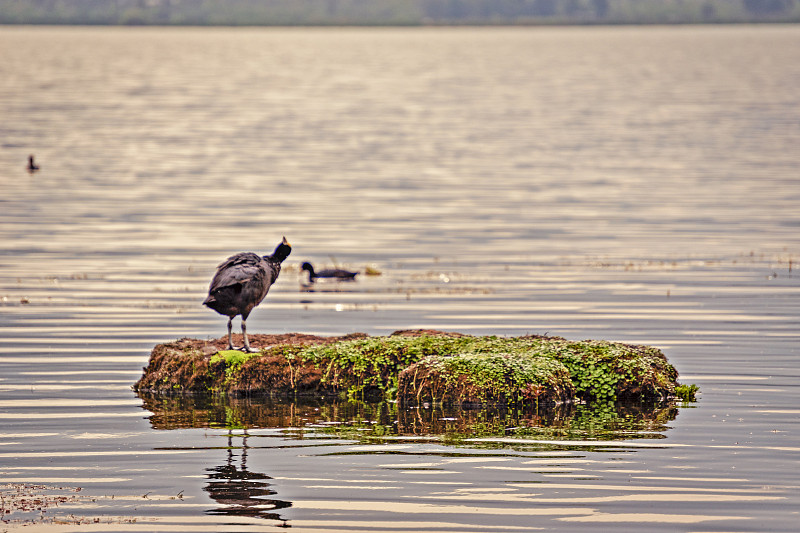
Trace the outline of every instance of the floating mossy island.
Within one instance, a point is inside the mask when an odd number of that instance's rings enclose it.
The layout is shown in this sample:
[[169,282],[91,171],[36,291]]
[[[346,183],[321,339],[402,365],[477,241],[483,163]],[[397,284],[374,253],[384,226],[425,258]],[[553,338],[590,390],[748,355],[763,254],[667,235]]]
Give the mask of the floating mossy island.
[[134,386],[136,391],[154,393],[223,393],[237,395],[266,395],[274,397],[319,396],[345,396],[353,398],[394,399],[408,406],[428,403],[462,404],[550,405],[574,400],[589,401],[637,400],[662,401],[675,396],[678,373],[659,349],[651,347],[603,341],[572,341],[557,337],[532,336],[514,337],[476,336],[434,331],[413,330],[373,337],[358,333],[340,337],[322,337],[301,334],[251,335],[253,346],[266,346],[256,353],[224,350],[226,338],[209,341],[186,339],[156,346],[142,377]]

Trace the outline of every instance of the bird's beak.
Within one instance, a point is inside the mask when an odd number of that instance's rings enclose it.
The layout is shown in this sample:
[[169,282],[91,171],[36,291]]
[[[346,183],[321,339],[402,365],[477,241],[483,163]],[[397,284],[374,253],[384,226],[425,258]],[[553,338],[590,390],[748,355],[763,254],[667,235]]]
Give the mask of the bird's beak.
[[291,247],[290,243],[289,243],[285,237],[285,235],[282,240],[282,244]]

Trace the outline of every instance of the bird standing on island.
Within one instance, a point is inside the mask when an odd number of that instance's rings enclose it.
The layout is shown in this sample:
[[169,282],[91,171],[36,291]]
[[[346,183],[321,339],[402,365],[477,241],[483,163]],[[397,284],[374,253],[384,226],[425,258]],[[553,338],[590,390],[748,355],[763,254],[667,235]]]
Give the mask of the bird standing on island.
[[39,170],[40,168],[39,166],[35,164],[33,155],[29,155],[27,168],[28,172],[32,174],[33,173]]
[[217,271],[211,282],[208,295],[203,304],[223,315],[228,316],[228,349],[233,351],[232,338],[232,321],[234,316],[241,315],[241,324],[244,341],[243,351],[252,353],[246,331],[246,320],[251,312],[266,296],[270,288],[277,279],[281,270],[281,263],[291,254],[291,247],[285,237],[270,256],[263,256],[250,252],[243,252],[233,255],[217,267]]
[[303,262],[301,269],[309,272],[309,282],[314,283],[319,278],[324,278],[333,279],[341,281],[353,281],[358,272],[352,272],[342,269],[327,269],[317,272],[314,269],[312,265],[308,262]]

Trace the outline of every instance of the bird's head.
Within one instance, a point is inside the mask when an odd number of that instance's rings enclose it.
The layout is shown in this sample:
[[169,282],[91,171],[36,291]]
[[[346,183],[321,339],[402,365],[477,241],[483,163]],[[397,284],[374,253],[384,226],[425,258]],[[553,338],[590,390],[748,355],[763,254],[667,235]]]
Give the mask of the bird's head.
[[274,261],[282,262],[290,255],[291,251],[291,246],[284,236],[282,241],[277,247],[271,257]]
[[302,270],[310,272],[313,276],[314,271],[313,266],[308,262],[304,262],[301,267]]

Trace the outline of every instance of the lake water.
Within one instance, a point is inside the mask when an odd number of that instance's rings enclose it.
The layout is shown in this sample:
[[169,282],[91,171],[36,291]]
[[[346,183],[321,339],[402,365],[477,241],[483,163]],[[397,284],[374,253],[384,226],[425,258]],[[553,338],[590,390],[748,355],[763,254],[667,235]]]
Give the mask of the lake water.
[[[4,501],[0,531],[262,531],[285,525],[296,531],[384,531],[525,532],[540,529],[571,531],[796,531],[800,511],[800,27],[796,26],[720,27],[416,29],[244,29],[0,28],[0,492]],[[662,349],[683,377],[703,390],[699,401],[606,441],[584,432],[569,436],[518,435],[510,426],[537,423],[497,413],[387,412],[385,406],[140,399],[131,390],[154,344],[182,337],[215,338],[225,334],[225,319],[201,305],[216,264],[235,251],[271,252],[284,234],[294,247],[281,278],[247,323],[250,333],[387,334],[397,329],[427,328],[496,335],[544,334],[651,344]],[[298,266],[304,260],[361,270],[356,283],[303,288]],[[352,419],[397,425],[387,438],[370,443],[325,430]],[[507,438],[469,431],[492,423],[510,427]],[[448,424],[460,426],[461,440],[442,439]],[[24,167],[32,153],[42,169],[30,175]],[[383,274],[364,276],[367,265]]]

